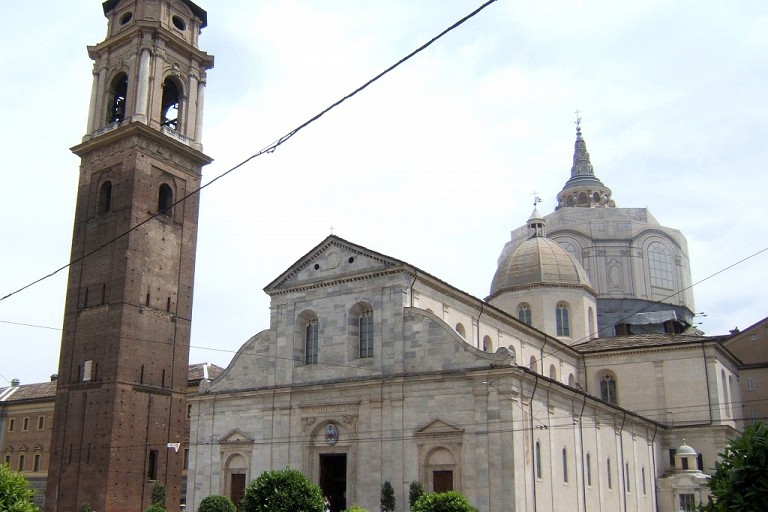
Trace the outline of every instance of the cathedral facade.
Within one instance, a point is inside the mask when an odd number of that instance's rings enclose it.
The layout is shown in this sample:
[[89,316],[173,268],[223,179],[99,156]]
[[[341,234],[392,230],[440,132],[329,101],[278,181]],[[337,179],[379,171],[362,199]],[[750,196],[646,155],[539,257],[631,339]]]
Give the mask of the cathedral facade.
[[[225,371],[197,396],[191,397],[190,468],[187,495],[192,508],[209,494],[226,494],[239,501],[247,483],[265,470],[297,467],[329,495],[335,512],[355,504],[377,510],[381,486],[388,480],[395,489],[399,512],[408,509],[408,485],[416,480],[428,491],[459,490],[481,511],[575,510],[668,511],[689,510],[706,498],[706,482],[719,453],[740,428],[738,376],[739,361],[722,345],[725,340],[688,329],[693,305],[685,285],[690,281],[684,237],[637,210],[615,208],[609,188],[596,184],[579,129],[572,178],[564,190],[581,187],[590,200],[578,207],[581,192],[562,195],[563,207],[544,217],[535,211],[504,248],[486,300],[476,298],[407,263],[331,235],[264,288],[271,299],[270,327],[246,342]],[[580,253],[563,241],[562,219],[624,218],[629,227],[622,241],[610,227],[611,238],[572,225],[565,231],[573,242],[582,235]],[[611,296],[609,264],[584,268],[584,254],[599,255],[606,264],[608,247],[622,258],[622,292]],[[652,238],[676,257],[653,264],[646,242]],[[621,311],[621,328],[600,327],[607,305]]]

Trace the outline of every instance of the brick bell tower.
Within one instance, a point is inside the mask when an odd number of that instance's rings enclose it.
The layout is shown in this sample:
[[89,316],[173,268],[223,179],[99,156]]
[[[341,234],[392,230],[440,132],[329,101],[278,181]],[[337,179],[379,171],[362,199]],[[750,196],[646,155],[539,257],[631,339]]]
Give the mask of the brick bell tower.
[[154,483],[159,480],[167,486],[167,510],[179,510],[182,487],[183,450],[175,451],[168,443],[184,443],[187,437],[185,406],[199,202],[197,194],[178,202],[200,186],[201,168],[212,160],[202,153],[201,131],[206,70],[213,68],[213,57],[198,49],[198,35],[206,23],[206,12],[189,0],[107,0],[102,7],[109,24],[105,41],[87,48],[94,65],[87,134],[72,151],[81,158],[81,162],[61,348],[51,454],[46,493],[45,511],[76,512],[87,502],[97,512],[140,512],[148,508]]

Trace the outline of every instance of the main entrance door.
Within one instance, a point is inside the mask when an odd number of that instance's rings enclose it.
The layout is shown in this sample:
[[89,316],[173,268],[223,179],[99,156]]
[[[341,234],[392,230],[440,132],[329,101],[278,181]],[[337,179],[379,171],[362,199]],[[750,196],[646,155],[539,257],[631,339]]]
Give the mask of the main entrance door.
[[329,497],[331,505],[331,512],[341,512],[347,508],[346,499],[346,490],[347,458],[347,454],[320,454],[320,486],[324,495]]

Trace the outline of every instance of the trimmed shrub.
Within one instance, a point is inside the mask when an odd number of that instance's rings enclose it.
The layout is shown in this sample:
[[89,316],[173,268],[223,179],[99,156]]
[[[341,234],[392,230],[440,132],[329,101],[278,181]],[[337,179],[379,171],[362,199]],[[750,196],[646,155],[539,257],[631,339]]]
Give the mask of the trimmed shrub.
[[412,508],[412,512],[478,512],[463,495],[455,491],[450,491],[443,493],[431,493],[423,494],[416,502]]
[[156,481],[153,486],[151,497],[151,504],[155,505],[159,505],[165,508],[166,502],[166,493],[167,495],[166,487],[164,483],[160,481]]
[[167,512],[167,511],[164,506],[163,506],[159,504],[153,504],[148,508],[147,508],[145,512]]
[[349,508],[344,510],[343,512],[368,512],[367,510],[363,508],[358,505],[353,505],[353,506]]
[[382,486],[381,493],[380,506],[381,512],[394,512],[396,506],[396,502],[394,493],[394,489],[389,481],[385,481]]
[[412,481],[410,485],[409,490],[409,505],[411,509],[412,509],[417,500],[424,494],[424,489],[420,482],[416,481]]
[[221,495],[210,495],[202,500],[197,512],[236,512],[236,506],[229,497]]
[[323,496],[320,487],[309,481],[300,471],[290,468],[280,470],[266,471],[248,484],[241,505],[242,512],[284,512],[288,511],[303,512],[322,512],[324,504]]

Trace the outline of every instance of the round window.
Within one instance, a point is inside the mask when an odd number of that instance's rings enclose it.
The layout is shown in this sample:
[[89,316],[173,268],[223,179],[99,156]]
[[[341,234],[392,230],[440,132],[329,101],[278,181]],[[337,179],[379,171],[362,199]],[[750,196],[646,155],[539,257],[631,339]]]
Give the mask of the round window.
[[123,14],[119,21],[121,25],[124,25],[128,23],[132,18],[132,12],[128,12],[124,14]]
[[186,24],[182,18],[178,16],[173,16],[172,19],[173,25],[178,29],[182,31],[186,30]]

